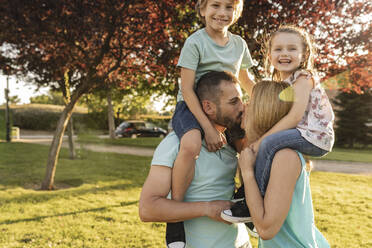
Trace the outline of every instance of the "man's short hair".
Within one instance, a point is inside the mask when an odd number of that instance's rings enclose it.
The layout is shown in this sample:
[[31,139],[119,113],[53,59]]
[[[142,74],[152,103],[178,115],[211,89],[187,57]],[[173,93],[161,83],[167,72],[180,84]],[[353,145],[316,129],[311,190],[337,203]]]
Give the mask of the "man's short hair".
[[221,95],[220,85],[222,81],[230,82],[236,85],[239,81],[238,80],[232,73],[224,71],[210,71],[202,76],[198,81],[197,84],[195,91],[197,96],[198,96],[200,102],[204,100],[209,100],[215,103],[215,104],[219,104],[220,95]]

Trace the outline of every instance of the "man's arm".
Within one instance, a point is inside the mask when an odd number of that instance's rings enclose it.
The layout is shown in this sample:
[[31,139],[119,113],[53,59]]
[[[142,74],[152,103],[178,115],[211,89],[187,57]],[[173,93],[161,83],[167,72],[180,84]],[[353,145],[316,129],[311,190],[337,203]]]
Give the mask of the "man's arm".
[[221,211],[231,208],[231,203],[227,201],[197,202],[179,202],[172,200],[166,198],[171,188],[171,177],[172,169],[165,166],[152,165],[148,176],[142,189],[139,204],[139,215],[142,221],[147,222],[176,222],[204,216],[207,216],[217,221],[223,221],[220,216]]

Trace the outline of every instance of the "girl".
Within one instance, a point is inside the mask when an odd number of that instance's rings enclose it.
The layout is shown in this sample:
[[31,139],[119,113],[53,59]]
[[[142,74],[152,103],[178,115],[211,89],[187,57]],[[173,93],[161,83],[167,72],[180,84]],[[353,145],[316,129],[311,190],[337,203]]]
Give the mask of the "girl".
[[[206,145],[209,151],[216,151],[222,147],[226,141],[224,135],[217,131],[212,125],[202,110],[194,90],[196,83],[201,76],[210,71],[228,71],[239,77],[240,83],[249,95],[254,83],[248,78],[248,70],[253,64],[246,42],[240,36],[232,34],[227,29],[237,21],[241,14],[243,6],[243,0],[199,0],[196,6],[196,10],[205,27],[192,34],[186,41],[182,49],[178,64],[181,69],[181,86],[178,95],[176,109],[172,121],[173,129],[180,140],[180,149],[174,164],[172,175],[172,199],[182,201],[185,193],[190,184],[194,174],[195,161],[201,149],[202,141],[202,137],[204,137]],[[166,240],[168,247],[183,247],[185,244],[185,236],[183,227],[183,223],[167,223]]]
[[[259,190],[262,196],[264,196],[270,176],[271,166],[275,153],[284,148],[290,148],[311,156],[322,156],[331,151],[334,141],[334,133],[333,129],[334,115],[331,105],[325,92],[321,86],[319,80],[314,71],[314,48],[310,38],[309,34],[302,29],[292,26],[283,26],[271,35],[267,45],[267,52],[265,64],[266,73],[274,80],[288,82],[293,90],[294,96],[294,100],[292,108],[282,119],[269,129],[255,142],[251,146],[254,152],[258,151],[256,160],[255,175]],[[221,215],[223,219],[233,222],[241,222],[246,220],[249,213],[244,200],[233,205],[232,209],[224,211]]]
[[[314,224],[314,214],[310,187],[309,182],[309,174],[306,168],[306,164],[301,154],[289,149],[278,151],[273,160],[271,172],[269,176],[269,184],[263,197],[258,186],[258,181],[255,176],[254,166],[260,166],[255,160],[256,154],[249,148],[245,148],[241,153],[239,159],[239,165],[244,184],[245,190],[246,202],[248,206],[255,226],[260,237],[259,242],[259,248],[271,247],[281,248],[285,248],[289,247],[294,248],[313,247],[328,248],[330,247],[327,241]],[[262,135],[276,123],[290,112],[296,103],[291,106],[292,102],[279,100],[279,94],[288,96],[289,91],[284,91],[288,84],[284,82],[275,82],[267,81],[259,83],[254,87],[251,101],[244,116],[245,129],[247,133],[251,138],[248,137],[248,142],[253,139]]]

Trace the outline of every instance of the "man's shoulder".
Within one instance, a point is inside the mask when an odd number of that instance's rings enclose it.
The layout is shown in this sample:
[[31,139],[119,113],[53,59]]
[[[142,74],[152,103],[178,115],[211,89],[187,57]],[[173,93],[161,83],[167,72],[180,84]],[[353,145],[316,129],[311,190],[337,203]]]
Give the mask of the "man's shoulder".
[[178,153],[179,149],[179,143],[180,143],[178,138],[174,132],[171,132],[162,140],[155,150],[151,164],[154,165],[162,165],[170,167],[172,167]]
[[180,143],[178,138],[174,131],[172,131],[160,142],[156,149],[163,148],[168,148],[166,147],[172,148],[177,147],[178,149],[179,143]]

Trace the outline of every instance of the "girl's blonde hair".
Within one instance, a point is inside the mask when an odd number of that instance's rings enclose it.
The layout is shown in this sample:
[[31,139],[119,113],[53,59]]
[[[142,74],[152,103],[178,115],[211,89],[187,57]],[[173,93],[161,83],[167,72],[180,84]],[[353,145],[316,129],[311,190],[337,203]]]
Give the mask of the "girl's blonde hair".
[[[234,10],[233,25],[239,19],[242,13],[243,7],[243,0],[233,0]],[[197,2],[195,8],[196,11],[199,18],[204,25],[206,24],[205,19],[205,17],[201,16],[201,9],[204,9],[206,6],[208,2],[208,0],[197,0]]]
[[247,139],[247,143],[249,144],[257,140],[287,114],[291,108],[293,103],[293,92],[289,84],[285,82],[267,81],[262,81],[253,86],[252,97],[248,106],[246,119],[245,128]]
[[313,40],[309,33],[303,29],[292,25],[281,25],[278,30],[272,33],[266,43],[265,57],[264,66],[265,73],[267,77],[277,81],[284,80],[280,78],[280,72],[274,68],[274,70],[272,71],[270,59],[270,55],[272,46],[272,41],[277,34],[281,33],[285,33],[296,34],[302,39],[302,43],[304,51],[304,61],[300,65],[298,69],[303,69],[308,71],[314,74],[315,71],[314,66],[314,62],[316,51]]

